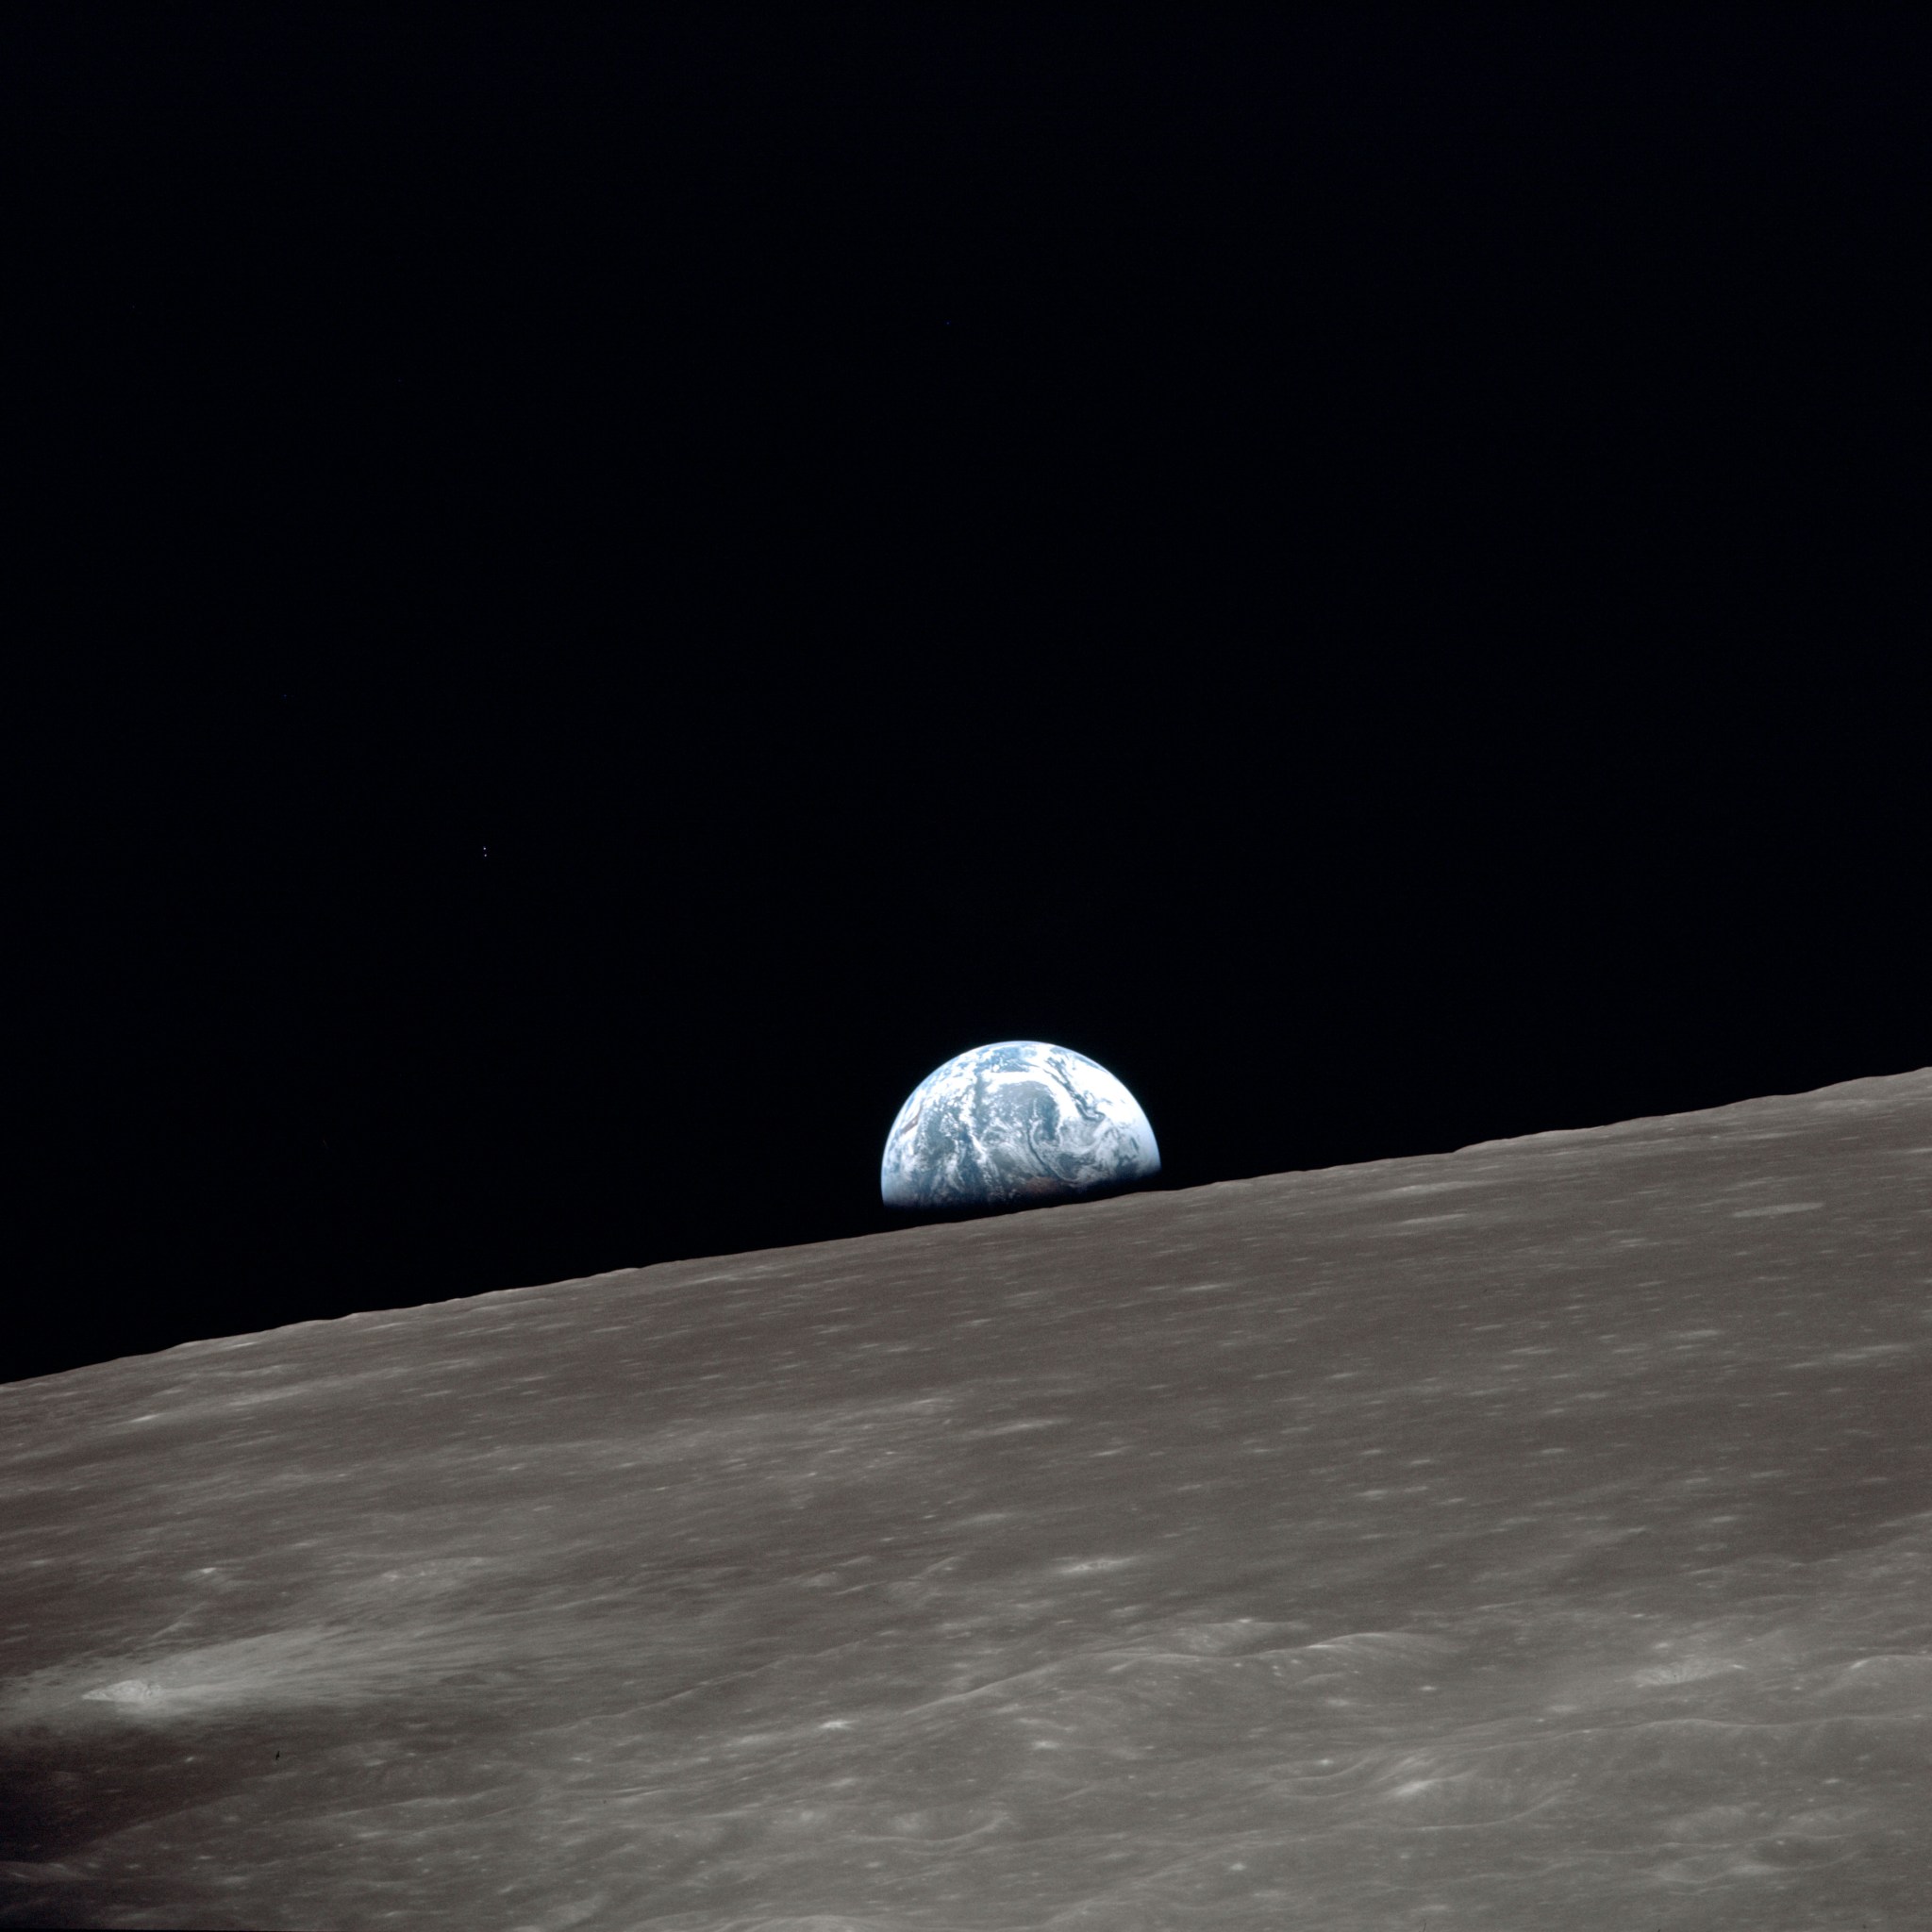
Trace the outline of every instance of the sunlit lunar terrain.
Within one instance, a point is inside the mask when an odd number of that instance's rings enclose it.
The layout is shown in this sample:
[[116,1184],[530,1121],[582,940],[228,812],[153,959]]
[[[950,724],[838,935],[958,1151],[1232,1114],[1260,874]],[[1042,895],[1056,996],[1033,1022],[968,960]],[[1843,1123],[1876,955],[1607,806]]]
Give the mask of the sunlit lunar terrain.
[[1605,1128],[629,1272],[189,1345],[0,1390],[0,1924],[210,1926],[1173,1932],[1232,1928],[1768,1932],[1932,1925],[1932,1073]]

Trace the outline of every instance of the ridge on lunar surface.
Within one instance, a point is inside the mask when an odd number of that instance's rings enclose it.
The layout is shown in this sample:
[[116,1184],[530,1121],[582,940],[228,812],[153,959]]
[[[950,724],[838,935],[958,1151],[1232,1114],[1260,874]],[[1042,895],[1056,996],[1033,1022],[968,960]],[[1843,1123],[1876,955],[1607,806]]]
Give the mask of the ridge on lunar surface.
[[1932,1924],[1932,1072],[1673,1117],[797,1248],[708,1258],[206,1341],[0,1389],[0,1925],[243,1925],[970,1932],[1464,1926],[1493,1932],[1915,1926]]

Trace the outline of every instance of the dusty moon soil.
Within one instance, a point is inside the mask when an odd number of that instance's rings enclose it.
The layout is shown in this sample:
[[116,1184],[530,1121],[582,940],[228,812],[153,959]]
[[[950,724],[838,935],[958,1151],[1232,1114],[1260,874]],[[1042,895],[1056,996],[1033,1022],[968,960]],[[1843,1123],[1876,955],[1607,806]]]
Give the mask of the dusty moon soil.
[[1924,1072],[1607,1128],[636,1271],[198,1343],[0,1389],[0,1925],[219,1926],[1143,1932],[1913,1929],[1932,1921],[1932,1077]]

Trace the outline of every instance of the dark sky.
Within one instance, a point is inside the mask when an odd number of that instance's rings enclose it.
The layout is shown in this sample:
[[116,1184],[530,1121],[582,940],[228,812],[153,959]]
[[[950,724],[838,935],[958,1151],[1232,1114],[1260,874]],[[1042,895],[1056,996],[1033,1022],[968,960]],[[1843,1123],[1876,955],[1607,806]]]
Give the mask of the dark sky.
[[1190,9],[1039,21],[961,7],[851,8],[793,24],[716,6],[396,17],[391,8],[14,8],[0,34],[13,471],[12,837],[18,1306],[2,1369],[19,1376],[223,1332],[879,1227],[877,1155],[908,1088],[969,1044],[1037,1036],[1101,1059],[1143,1100],[1176,1187],[1722,1103],[1932,1061],[1923,912],[1927,867],[1927,29],[1915,9],[1341,9],[1233,23]]

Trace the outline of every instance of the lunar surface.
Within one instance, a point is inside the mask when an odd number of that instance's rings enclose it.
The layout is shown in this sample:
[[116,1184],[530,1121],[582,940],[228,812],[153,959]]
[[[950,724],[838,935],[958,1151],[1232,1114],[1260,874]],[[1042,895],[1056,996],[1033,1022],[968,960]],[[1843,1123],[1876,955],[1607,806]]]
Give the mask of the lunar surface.
[[1038,1205],[1131,1187],[1158,1174],[1161,1162],[1152,1128],[1135,1097],[1109,1071],[1082,1055],[1041,1041],[1008,1041],[967,1051],[935,1070],[908,1096],[890,1131],[881,1164],[881,1195],[888,1207],[925,1210]]
[[197,1343],[0,1389],[0,1924],[871,1932],[1278,1932],[1909,1930],[1932,1921],[1932,1072],[1670,1118],[635,1271]]

